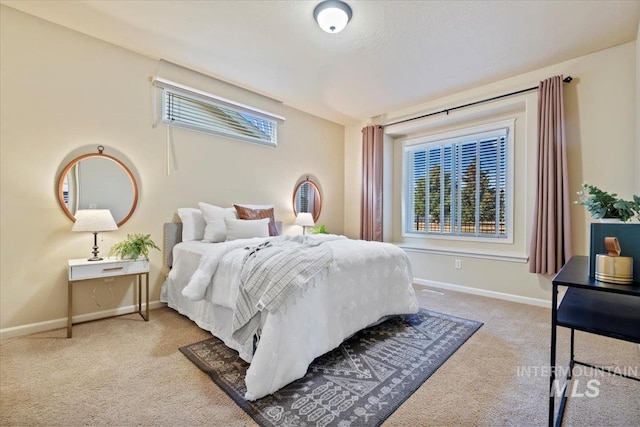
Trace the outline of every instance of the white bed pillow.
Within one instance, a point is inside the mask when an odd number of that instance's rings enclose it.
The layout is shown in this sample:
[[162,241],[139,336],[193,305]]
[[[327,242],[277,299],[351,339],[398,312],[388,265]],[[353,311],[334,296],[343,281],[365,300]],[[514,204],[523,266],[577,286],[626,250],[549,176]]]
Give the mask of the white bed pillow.
[[182,241],[202,240],[204,237],[206,222],[200,209],[196,208],[178,208],[177,211],[183,225],[182,230]]
[[270,236],[278,236],[280,233],[275,221],[273,208],[263,209],[251,209],[246,206],[238,205],[234,205],[238,218],[238,219],[249,220],[254,220],[266,218],[270,218],[269,227],[269,232]]
[[224,208],[202,202],[199,202],[199,206],[206,224],[204,231],[203,242],[214,243],[225,241],[227,238],[227,230],[224,220],[225,218],[234,219],[238,218],[234,207]]
[[261,237],[269,237],[269,225],[270,219],[266,218],[257,220],[242,220],[238,219],[224,218],[224,222],[226,226],[227,240],[243,239]]

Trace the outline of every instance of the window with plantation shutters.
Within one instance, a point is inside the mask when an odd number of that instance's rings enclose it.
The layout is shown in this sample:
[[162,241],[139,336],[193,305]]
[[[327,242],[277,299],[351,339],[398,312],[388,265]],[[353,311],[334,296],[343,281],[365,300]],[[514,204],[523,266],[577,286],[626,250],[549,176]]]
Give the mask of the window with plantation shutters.
[[512,197],[510,190],[511,186],[510,143],[512,125],[504,126],[507,122],[489,130],[484,125],[482,131],[448,138],[406,141],[404,149],[404,204],[403,227],[405,235],[444,236],[502,239],[509,237],[510,228],[509,207]]
[[284,122],[284,118],[274,114],[263,111],[210,94],[172,82],[158,78],[154,78],[154,85],[162,88],[162,121],[170,125],[183,127],[224,136],[236,139],[273,146],[277,146],[277,125]]

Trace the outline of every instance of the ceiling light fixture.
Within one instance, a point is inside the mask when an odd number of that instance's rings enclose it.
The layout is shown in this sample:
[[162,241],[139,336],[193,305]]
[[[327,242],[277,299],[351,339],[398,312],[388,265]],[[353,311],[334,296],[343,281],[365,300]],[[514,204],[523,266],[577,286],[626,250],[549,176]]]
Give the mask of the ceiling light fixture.
[[343,30],[352,17],[352,11],[349,5],[342,1],[338,0],[327,0],[318,4],[315,8],[313,13],[314,17],[321,29],[329,33],[334,34]]

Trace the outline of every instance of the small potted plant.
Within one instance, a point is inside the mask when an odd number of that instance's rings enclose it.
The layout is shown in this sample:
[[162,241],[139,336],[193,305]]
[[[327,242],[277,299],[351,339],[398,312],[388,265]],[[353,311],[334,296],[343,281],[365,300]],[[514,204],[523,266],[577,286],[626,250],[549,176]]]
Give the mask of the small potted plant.
[[609,193],[600,189],[597,187],[584,182],[580,191],[578,191],[579,199],[575,202],[584,206],[593,218],[603,220],[618,220],[622,222],[626,222],[637,214],[640,220],[640,197],[633,195],[634,201],[629,201],[619,198],[616,193]]
[[135,260],[142,257],[148,261],[149,251],[151,249],[161,250],[150,237],[150,234],[145,234],[137,233],[135,234],[128,234],[127,239],[117,243],[112,246],[109,251],[109,256],[114,255],[121,259],[131,259]]
[[324,225],[318,225],[320,226],[313,227],[310,231],[314,234],[329,234]]

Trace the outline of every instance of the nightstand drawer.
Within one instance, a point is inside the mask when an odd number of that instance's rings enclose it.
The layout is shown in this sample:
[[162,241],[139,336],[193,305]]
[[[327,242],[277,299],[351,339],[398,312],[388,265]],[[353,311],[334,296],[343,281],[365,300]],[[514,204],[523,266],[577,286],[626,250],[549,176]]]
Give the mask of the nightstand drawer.
[[149,260],[106,260],[91,262],[87,262],[85,258],[79,260],[69,260],[69,281],[91,279],[91,278],[112,277],[122,275],[127,275],[141,273],[149,272]]

